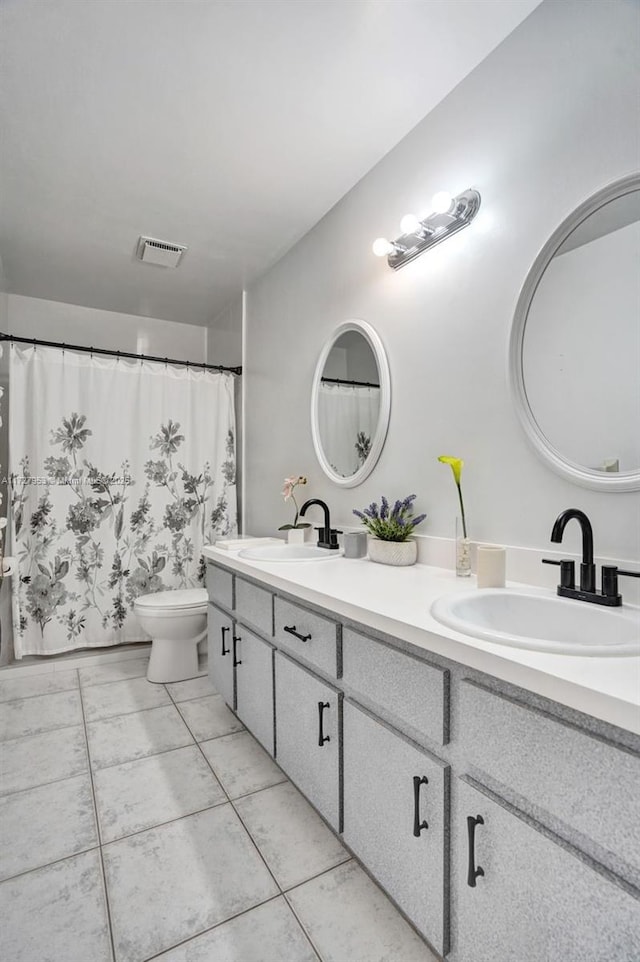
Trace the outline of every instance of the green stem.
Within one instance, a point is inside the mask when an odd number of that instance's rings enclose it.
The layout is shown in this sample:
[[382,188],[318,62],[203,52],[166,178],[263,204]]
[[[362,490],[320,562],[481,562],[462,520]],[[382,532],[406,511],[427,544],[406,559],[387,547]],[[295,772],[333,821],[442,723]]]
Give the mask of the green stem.
[[297,526],[299,515],[299,510],[295,496],[293,492],[292,490],[291,497],[294,503],[296,509],[293,527],[296,528]]
[[462,522],[463,531],[463,535],[466,540],[467,534],[465,514],[463,501],[461,487],[459,484],[456,484],[458,492],[459,501],[460,505]]

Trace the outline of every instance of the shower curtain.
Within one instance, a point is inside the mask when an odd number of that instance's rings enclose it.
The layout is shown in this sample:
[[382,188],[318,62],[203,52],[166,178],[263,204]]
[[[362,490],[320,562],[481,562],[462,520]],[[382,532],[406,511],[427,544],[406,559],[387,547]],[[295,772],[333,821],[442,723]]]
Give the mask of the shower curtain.
[[166,589],[202,585],[204,571],[201,547],[219,535],[236,533],[234,384],[232,375],[141,361],[125,361],[38,347],[24,349],[11,345],[9,431],[12,553],[18,557],[18,572],[13,581],[13,619],[15,656],[53,654],[79,648],[100,647],[145,639],[132,609],[137,596]]
[[377,427],[380,401],[380,388],[327,383],[321,383],[319,394],[318,419],[320,436],[325,453],[333,468],[340,476],[349,477],[357,472],[368,455],[373,435]]

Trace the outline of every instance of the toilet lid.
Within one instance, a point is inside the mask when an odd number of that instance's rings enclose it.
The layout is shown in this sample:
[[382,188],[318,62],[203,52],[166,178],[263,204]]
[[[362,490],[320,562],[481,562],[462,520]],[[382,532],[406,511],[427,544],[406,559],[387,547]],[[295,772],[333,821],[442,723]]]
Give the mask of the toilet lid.
[[135,605],[140,608],[167,609],[181,609],[197,607],[207,604],[208,598],[206,589],[202,588],[184,589],[169,590],[145,595],[136,599]]

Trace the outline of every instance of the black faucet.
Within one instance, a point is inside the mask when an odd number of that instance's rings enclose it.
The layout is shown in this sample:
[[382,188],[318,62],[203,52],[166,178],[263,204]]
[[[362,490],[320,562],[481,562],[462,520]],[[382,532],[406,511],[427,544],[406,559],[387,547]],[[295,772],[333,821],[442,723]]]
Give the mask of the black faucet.
[[317,544],[318,547],[330,549],[339,549],[337,535],[342,533],[341,531],[331,528],[329,508],[326,503],[319,499],[310,499],[303,504],[299,513],[302,518],[304,516],[308,508],[314,505],[320,506],[324,513],[324,526],[315,528],[319,533]]
[[596,569],[593,559],[593,533],[591,524],[585,513],[579,509],[571,508],[562,512],[555,521],[552,529],[551,538],[552,543],[561,543],[566,525],[570,520],[575,519],[580,525],[582,533],[582,561],[580,565],[580,588],[575,588],[575,563],[572,559],[555,560],[543,559],[543,563],[559,565],[561,569],[561,578],[557,590],[558,595],[607,606],[621,606],[622,598],[618,591],[618,575],[640,577],[640,572],[621,571],[615,566],[602,566],[602,592],[596,590]]

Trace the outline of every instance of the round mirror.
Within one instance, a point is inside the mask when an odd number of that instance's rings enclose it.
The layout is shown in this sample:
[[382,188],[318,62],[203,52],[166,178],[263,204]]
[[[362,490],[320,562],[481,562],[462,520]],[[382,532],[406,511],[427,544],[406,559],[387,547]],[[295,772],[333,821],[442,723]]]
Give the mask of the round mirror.
[[380,338],[368,323],[358,320],[350,320],[339,325],[323,349],[316,367],[311,397],[311,421],[313,442],[320,465],[334,483],[346,487],[357,486],[370,474],[382,451],[388,428],[390,409],[390,378],[387,358]]
[[582,486],[611,491],[640,490],[640,383],[638,374],[640,346],[640,175],[631,175],[604,188],[582,205],[560,225],[542,250],[525,281],[515,313],[510,346],[510,380],[521,422],[531,443],[552,469]]

